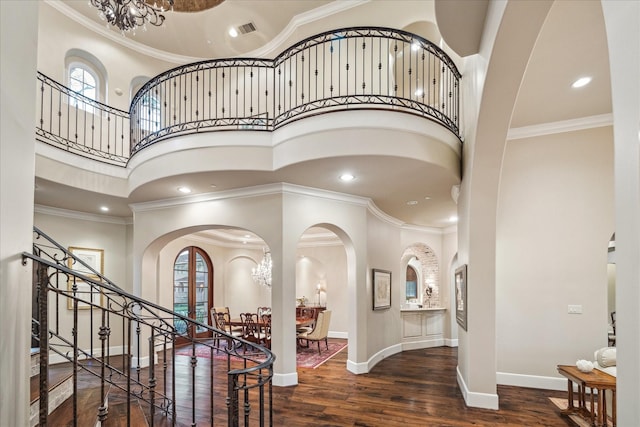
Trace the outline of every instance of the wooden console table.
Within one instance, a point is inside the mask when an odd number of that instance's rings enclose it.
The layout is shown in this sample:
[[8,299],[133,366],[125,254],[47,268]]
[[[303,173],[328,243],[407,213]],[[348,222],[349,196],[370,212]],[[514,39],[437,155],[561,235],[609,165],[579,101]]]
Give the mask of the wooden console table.
[[[568,408],[562,413],[569,414],[576,413],[589,418],[592,426],[600,426],[607,427],[607,411],[605,395],[607,389],[612,391],[612,416],[613,426],[616,427],[616,378],[595,368],[592,372],[582,372],[572,365],[558,365],[557,369],[560,374],[568,379]],[[574,400],[573,383],[576,383],[578,390],[578,408],[574,404]],[[586,401],[586,388],[591,388],[590,399],[590,408],[587,410]],[[594,389],[598,391],[597,412],[594,406]]]

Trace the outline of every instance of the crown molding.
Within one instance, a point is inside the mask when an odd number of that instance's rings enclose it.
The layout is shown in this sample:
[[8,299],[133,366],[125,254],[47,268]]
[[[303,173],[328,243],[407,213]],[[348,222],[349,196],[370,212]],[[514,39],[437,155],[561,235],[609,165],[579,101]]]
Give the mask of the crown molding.
[[[267,57],[275,52],[277,48],[283,45],[287,39],[291,37],[296,32],[299,27],[327,17],[370,2],[372,0],[343,0],[341,1],[334,1],[309,11],[294,16],[287,26],[276,36],[269,42],[262,47],[243,55],[247,57]],[[279,55],[281,52],[277,52]]]
[[261,196],[288,194],[302,195],[355,204],[363,206],[367,205],[369,199],[346,194],[285,183],[276,183],[243,188],[189,196],[181,196],[173,198],[156,201],[136,203],[129,205],[133,212],[141,212],[174,207],[190,204],[233,199]]
[[600,115],[584,117],[582,118],[560,121],[509,129],[507,136],[507,140],[513,140],[522,139],[540,136],[570,132],[608,126],[613,125],[613,115],[610,113]]
[[[44,0],[44,2],[86,28],[116,43],[140,53],[160,60],[179,65],[198,62],[208,59],[201,57],[195,57],[176,54],[153,48],[121,35],[88,18],[59,0]],[[312,10],[296,15],[282,31],[268,43],[262,47],[242,55],[244,57],[266,57],[278,48],[302,26],[315,21],[369,2],[370,0],[345,0],[332,2]]]
[[122,225],[133,224],[133,219],[94,214],[51,207],[36,204],[34,207],[34,212],[37,213],[67,218],[72,219],[89,221]]
[[407,224],[406,223],[401,226],[402,231],[408,231],[425,233],[430,234],[441,236],[441,235],[445,234],[444,229],[433,227],[417,226],[419,225]]
[[59,0],[44,0],[45,3],[86,28],[118,44],[142,54],[164,61],[177,64],[182,64],[198,62],[203,60],[203,58],[180,55],[171,53],[150,47],[125,37],[120,34],[110,30],[73,9]]
[[369,199],[368,208],[369,212],[382,221],[390,224],[397,227],[402,227],[405,223],[387,214],[381,210],[374,204],[372,200]]

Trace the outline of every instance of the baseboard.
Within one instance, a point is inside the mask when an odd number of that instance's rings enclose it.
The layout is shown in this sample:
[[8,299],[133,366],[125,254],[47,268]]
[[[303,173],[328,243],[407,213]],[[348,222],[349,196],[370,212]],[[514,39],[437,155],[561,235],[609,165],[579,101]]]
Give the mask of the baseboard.
[[370,358],[369,358],[367,362],[356,363],[349,360],[347,362],[347,369],[351,372],[355,374],[361,374],[368,373],[377,363],[386,358],[390,356],[398,353],[403,351],[402,344],[397,344],[386,348],[379,351]]
[[401,343],[401,351],[417,350],[420,349],[436,347],[440,347],[444,346],[444,338],[437,338],[433,339],[430,339],[418,341],[406,342]]
[[458,339],[445,339],[445,343],[444,345],[448,347],[458,347]]
[[[48,360],[49,364],[66,363],[70,361],[65,357],[58,354],[50,351]],[[115,356],[125,354],[126,346],[110,346],[108,352],[110,356]],[[95,357],[102,357],[101,349],[94,348],[92,356]],[[81,351],[88,354],[91,353],[90,349],[84,349]],[[84,360],[84,358],[80,358],[79,360]]]
[[366,362],[357,363],[350,360],[347,360],[347,370],[352,373],[355,374],[363,374],[368,373],[368,363]]
[[[131,358],[131,368],[144,368],[148,367],[150,363],[150,359],[149,356],[139,357],[139,358],[135,356]],[[158,360],[158,354],[154,352],[154,363],[157,364]]]
[[293,373],[285,374],[280,374],[274,373],[272,379],[272,383],[274,386],[283,387],[294,386],[298,384],[298,376],[297,371]]
[[467,406],[486,409],[499,410],[499,399],[497,394],[493,394],[472,392],[469,390],[462,376],[458,367],[456,368],[457,374],[457,381]]
[[503,385],[523,387],[541,389],[562,391],[567,389],[567,381],[565,378],[538,376],[501,372],[497,372],[496,377],[498,384]]

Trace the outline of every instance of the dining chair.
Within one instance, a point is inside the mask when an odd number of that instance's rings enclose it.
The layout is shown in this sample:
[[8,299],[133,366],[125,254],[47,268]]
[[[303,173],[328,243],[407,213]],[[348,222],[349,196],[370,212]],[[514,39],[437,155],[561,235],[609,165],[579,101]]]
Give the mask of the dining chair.
[[610,314],[611,320],[611,324],[612,332],[608,332],[608,346],[616,346],[616,311],[612,311]]
[[268,314],[264,314],[261,316],[262,330],[265,335],[264,342],[266,347],[270,349],[271,339],[271,315],[269,312]]
[[269,307],[258,307],[257,309],[257,313],[258,319],[262,319],[262,315],[265,314],[271,314],[271,308]]
[[[225,313],[228,317],[228,321],[230,321],[231,317],[230,310],[228,306],[219,306],[217,307],[213,307],[212,310],[216,313]],[[242,331],[242,327],[240,326],[230,326],[230,330],[234,332],[240,332]]]
[[[256,313],[252,313],[241,313],[240,316],[243,325],[242,338],[248,341],[253,342],[260,345],[264,343],[266,336],[264,332],[262,332],[260,327],[258,323],[258,318]],[[245,349],[246,352],[246,346]]]
[[[304,332],[297,334],[297,340],[300,346],[305,347],[309,347],[309,341],[315,341],[318,343],[318,351],[321,355],[320,345],[320,341],[324,341],[328,351],[328,333],[331,316],[331,310],[326,310],[319,312],[314,328],[311,332]],[[306,345],[302,345],[303,341],[306,341]]]
[[[215,316],[217,327],[222,331],[236,338],[242,338],[242,331],[233,330],[230,324],[230,318],[228,313],[222,312],[218,312]],[[218,340],[222,338],[226,340],[227,344],[227,349],[231,349],[231,339],[224,335],[220,334]]]
[[311,308],[303,308],[299,311],[300,317],[305,318],[312,318],[315,320],[306,325],[297,327],[296,332],[299,333],[303,333],[305,332],[310,333],[314,329],[317,319],[316,317],[317,311]]

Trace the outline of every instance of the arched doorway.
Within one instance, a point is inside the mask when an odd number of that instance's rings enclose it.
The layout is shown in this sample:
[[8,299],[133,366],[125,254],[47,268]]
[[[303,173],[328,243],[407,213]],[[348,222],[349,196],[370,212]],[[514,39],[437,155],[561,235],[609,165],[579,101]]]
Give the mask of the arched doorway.
[[[211,261],[206,252],[200,248],[193,246],[188,246],[180,251],[174,262],[173,271],[173,310],[182,315],[203,324],[208,324],[208,314],[213,304],[213,269]],[[173,325],[180,334],[192,337],[203,338],[210,335],[205,328],[197,326],[188,326],[184,320],[176,317]]]

